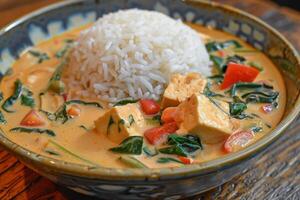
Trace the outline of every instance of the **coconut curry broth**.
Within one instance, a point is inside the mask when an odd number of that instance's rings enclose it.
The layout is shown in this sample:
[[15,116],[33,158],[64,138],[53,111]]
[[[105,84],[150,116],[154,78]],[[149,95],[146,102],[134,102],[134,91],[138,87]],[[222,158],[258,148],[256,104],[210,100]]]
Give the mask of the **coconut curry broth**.
[[[29,51],[25,51],[12,67],[12,72],[2,79],[0,88],[3,93],[3,99],[1,104],[14,93],[17,85],[15,83],[17,79],[20,80],[26,90],[31,91],[34,101],[34,105],[30,103],[30,97],[28,102],[28,98],[23,101],[19,99],[5,111],[2,106],[1,112],[7,123],[0,126],[11,140],[28,149],[34,152],[55,158],[76,163],[87,164],[118,168],[133,167],[151,167],[149,168],[180,166],[183,163],[189,165],[190,161],[176,155],[157,153],[145,138],[143,141],[147,148],[139,155],[134,155],[130,157],[124,157],[120,160],[120,156],[124,155],[109,150],[110,148],[118,146],[119,144],[107,138],[105,134],[99,134],[94,128],[94,122],[107,111],[94,105],[71,104],[66,106],[74,108],[73,112],[69,113],[69,119],[64,123],[61,119],[52,121],[48,119],[58,117],[53,115],[66,99],[64,95],[58,95],[53,92],[45,92],[45,88],[49,88],[48,80],[50,80],[57,68],[67,55],[63,55],[66,48],[77,37],[81,30],[87,27],[64,33],[40,44],[33,48]],[[190,25],[203,36],[206,42],[215,41],[223,41],[234,40],[241,44],[243,48],[235,49],[229,47],[210,53],[212,55],[224,58],[229,55],[239,55],[245,58],[249,62],[254,62],[259,64],[263,69],[256,78],[254,82],[266,81],[274,87],[274,91],[281,91],[277,99],[278,107],[263,112],[262,106],[267,104],[257,103],[248,103],[246,113],[253,114],[251,119],[238,120],[241,127],[245,128],[254,127],[259,127],[263,130],[253,131],[254,136],[249,143],[253,143],[275,127],[279,122],[283,114],[286,100],[285,87],[281,76],[279,72],[270,60],[262,53],[257,51],[247,44],[234,36],[218,31],[206,28],[197,25]],[[198,148],[197,153],[191,157],[194,162],[202,162],[214,159],[224,155],[224,140],[215,144],[202,143],[203,149]],[[36,126],[20,125],[22,119],[34,108],[44,123]],[[140,131],[141,136],[148,128],[160,126],[151,115],[149,122],[145,123]],[[27,133],[21,130],[11,131],[16,127],[35,128],[39,128],[40,134],[36,132]],[[211,84],[211,91],[224,94],[224,91],[220,91],[216,83],[215,79],[208,79]],[[95,99],[83,99],[88,102],[96,101]],[[137,158],[141,163],[137,163],[133,158]],[[104,107],[107,106],[102,102],[98,102]],[[76,115],[76,111],[80,111],[80,116]],[[45,110],[49,113],[39,111],[39,109]],[[38,95],[41,93],[45,93],[45,95]],[[54,132],[56,136],[51,136]],[[72,119],[71,115],[75,115]]]

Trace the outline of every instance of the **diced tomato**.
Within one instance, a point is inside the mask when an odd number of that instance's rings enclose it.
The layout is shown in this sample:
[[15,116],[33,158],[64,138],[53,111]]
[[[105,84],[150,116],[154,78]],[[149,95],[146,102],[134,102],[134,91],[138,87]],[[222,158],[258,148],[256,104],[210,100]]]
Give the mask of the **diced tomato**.
[[227,68],[224,79],[220,87],[222,89],[226,89],[234,84],[238,82],[253,82],[259,73],[259,70],[252,67],[246,66],[241,64],[233,63],[229,63],[227,67]]
[[80,108],[74,105],[73,106],[69,106],[71,107],[67,110],[68,115],[73,118],[74,117],[76,117],[80,115],[80,110],[81,112]]
[[250,131],[240,131],[233,134],[229,137],[227,139],[224,144],[224,150],[226,153],[230,153],[233,152],[235,147],[239,148],[244,146],[250,142],[253,138],[254,136],[252,132]]
[[45,122],[41,116],[34,110],[31,110],[22,120],[20,124],[20,125],[25,126],[41,126],[45,124]]
[[182,156],[178,156],[179,160],[184,164],[186,165],[191,164],[193,163],[193,159],[186,157]]
[[166,123],[163,125],[159,127],[152,128],[148,130],[144,133],[144,135],[150,144],[155,145],[157,145],[163,143],[166,139],[168,135],[175,132],[178,128],[176,122],[169,122],[171,123]]
[[261,107],[264,113],[269,113],[273,111],[273,107],[272,104],[268,104],[264,105]]
[[162,122],[166,123],[175,121],[176,116],[178,111],[178,107],[169,107],[165,109],[162,113],[162,114],[161,118]]
[[143,112],[148,115],[152,115],[158,113],[160,110],[160,105],[158,103],[151,99],[141,99],[140,102],[141,107]]

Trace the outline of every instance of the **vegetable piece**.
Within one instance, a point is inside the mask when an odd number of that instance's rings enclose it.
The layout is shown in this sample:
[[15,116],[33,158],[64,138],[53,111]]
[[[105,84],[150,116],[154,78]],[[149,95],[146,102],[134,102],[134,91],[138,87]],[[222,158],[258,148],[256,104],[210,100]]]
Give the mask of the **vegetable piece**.
[[178,107],[169,107],[165,109],[162,113],[162,114],[161,118],[162,122],[167,123],[176,121],[176,117],[178,117],[175,115],[178,115],[178,111],[179,111]]
[[122,162],[132,167],[133,168],[139,168],[143,169],[148,168],[147,166],[137,159],[131,156],[122,156],[118,159]]
[[44,151],[49,154],[55,156],[60,156],[60,154],[58,152],[54,151],[51,149],[46,148]]
[[264,70],[263,68],[259,63],[255,62],[251,61],[253,62],[249,62],[248,65],[251,67],[253,67],[260,71],[260,72]]
[[94,106],[100,108],[104,108],[97,102],[87,102],[80,100],[68,100],[70,101],[66,101],[65,104],[68,105],[73,104],[77,104],[89,106]]
[[2,112],[0,110],[0,124],[6,124],[7,122]]
[[42,118],[35,110],[31,110],[22,120],[20,124],[20,125],[25,126],[41,126],[45,124],[44,120]]
[[56,136],[55,132],[51,130],[47,129],[31,128],[20,127],[16,127],[9,130],[12,132],[18,132],[33,133],[37,133],[42,134],[44,133],[50,136],[54,136],[52,137]]
[[171,146],[160,149],[159,150],[160,153],[168,154],[172,154],[182,156],[188,157],[187,156],[191,155],[198,150],[203,149],[203,147],[200,140],[197,136],[191,135],[181,136],[174,134],[168,136],[168,144],[171,145]]
[[167,163],[174,162],[178,163],[183,164],[181,161],[174,158],[168,157],[162,157],[158,159],[157,162],[158,163],[164,164]]
[[47,90],[52,90],[52,91],[60,94],[64,88],[61,88],[65,86],[63,86],[63,82],[61,82],[61,77],[63,70],[63,69],[66,64],[66,60],[64,59],[57,67],[50,79],[48,83],[48,85],[45,91],[43,92],[49,91]]
[[143,146],[143,151],[147,156],[152,157],[158,155],[158,152],[155,148],[151,149],[149,147],[145,146],[144,148]]
[[79,107],[75,105],[74,105],[70,106],[70,107],[67,111],[68,115],[72,118],[80,116],[80,113],[81,111]]
[[219,42],[213,41],[208,43],[205,45],[208,52],[212,52],[224,49],[233,46],[231,47],[237,48],[241,48],[242,46],[238,41],[234,40],[227,40],[229,41]]
[[143,137],[139,136],[131,136],[122,141],[121,143],[118,147],[110,148],[109,150],[117,153],[128,154],[140,155],[142,152],[143,141]]
[[90,129],[83,125],[78,126],[86,131],[90,131]]
[[153,100],[151,99],[142,99],[141,101],[140,99],[140,104],[143,112],[148,115],[152,115],[157,114],[160,110],[160,105]]
[[83,157],[78,155],[67,149],[61,145],[52,140],[49,140],[49,144],[50,143],[55,146],[59,149],[65,153],[70,155],[86,163],[94,166],[98,166],[99,167],[100,165],[84,158]]
[[181,156],[178,156],[179,160],[184,164],[186,165],[191,164],[193,163],[193,159]]
[[240,131],[233,134],[225,141],[224,146],[224,150],[226,153],[230,153],[236,150],[234,149],[236,148],[240,148],[248,144],[253,138],[254,137],[252,132],[250,131]]
[[135,103],[139,101],[137,100],[123,100],[121,101],[120,101],[114,104],[113,107],[118,106],[120,106],[125,105],[131,103]]
[[17,79],[14,84],[15,87],[13,95],[11,96],[7,99],[6,99],[2,105],[2,109],[7,112],[11,113],[16,112],[8,109],[8,108],[12,106],[20,97],[22,93],[23,87],[21,81],[18,79]]
[[161,143],[166,139],[167,135],[168,135],[175,132],[178,128],[176,122],[169,122],[171,123],[166,123],[162,126],[153,128],[148,130],[144,133],[145,138],[147,139],[149,143],[153,145],[157,145]]
[[234,96],[233,98],[233,102],[230,102],[229,105],[230,116],[231,116],[238,119],[243,119],[248,116],[243,112],[247,109],[247,104],[241,100],[238,96]]
[[21,104],[32,108],[35,106],[35,101],[33,97],[33,93],[29,90],[25,88],[24,87],[21,95]]
[[225,60],[221,57],[213,55],[210,55],[210,59],[213,63],[217,69],[220,74],[224,73],[224,66]]
[[48,55],[47,53],[46,55],[46,53],[34,50],[29,50],[28,52],[33,56],[37,58],[38,58],[38,63],[42,63],[43,61],[48,60],[50,59]]
[[241,82],[253,82],[253,81],[257,76],[259,74],[259,70],[244,65],[233,63],[229,63],[228,66],[224,79],[220,87],[222,89],[226,89],[236,83]]

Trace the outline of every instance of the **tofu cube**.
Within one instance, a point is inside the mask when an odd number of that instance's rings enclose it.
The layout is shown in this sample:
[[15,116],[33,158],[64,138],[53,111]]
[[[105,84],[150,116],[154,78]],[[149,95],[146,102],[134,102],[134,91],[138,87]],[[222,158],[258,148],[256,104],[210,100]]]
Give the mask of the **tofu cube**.
[[220,101],[213,99],[213,103],[209,98],[202,94],[196,95],[194,94],[188,99],[179,105],[179,110],[182,115],[183,122],[180,124],[178,132],[180,134],[193,133],[198,135],[204,143],[211,144],[217,143],[224,140],[234,132],[234,126],[230,117],[227,113],[229,113],[229,107],[228,103]]
[[143,126],[145,126],[145,122],[143,114],[141,111],[138,103],[133,103],[135,104],[130,104],[119,106],[114,107],[107,111],[100,117],[95,121],[95,126],[97,133],[103,134],[109,138],[112,142],[119,143],[125,139],[130,136],[142,136],[143,132]]
[[170,82],[165,91],[163,95],[162,102],[162,106],[163,108],[176,106],[194,94],[197,94],[203,91],[206,85],[207,81],[206,79],[202,77],[199,73],[188,73],[187,75],[175,74],[171,76]]

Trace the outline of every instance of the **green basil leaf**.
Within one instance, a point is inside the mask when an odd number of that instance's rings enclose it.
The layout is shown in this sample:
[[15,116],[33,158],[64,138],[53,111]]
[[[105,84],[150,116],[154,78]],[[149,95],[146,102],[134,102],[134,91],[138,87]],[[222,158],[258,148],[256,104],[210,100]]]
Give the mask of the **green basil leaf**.
[[0,124],[6,124],[7,122],[2,112],[0,110]]
[[113,105],[113,107],[118,106],[122,106],[128,104],[135,103],[139,101],[137,100],[131,100],[127,99],[129,100],[123,100],[118,102]]
[[157,162],[158,163],[164,164],[167,163],[174,162],[178,163],[183,164],[181,161],[174,158],[166,157],[162,157],[158,159]]
[[97,102],[87,102],[80,100],[71,100],[64,103],[67,105],[74,104],[76,104],[90,106],[94,106],[100,108],[104,108]]
[[117,147],[111,148],[110,150],[117,153],[129,154],[140,155],[142,152],[143,141],[143,137],[139,136],[131,136],[122,141],[122,143]]
[[205,45],[208,52],[212,52],[224,49],[229,47],[232,46],[235,48],[241,48],[242,46],[238,41],[234,40],[227,40],[229,41],[222,42],[218,42],[214,41],[210,42]]
[[50,59],[48,55],[47,53],[46,55],[46,53],[34,50],[29,50],[28,52],[33,56],[37,58],[38,58],[38,63],[42,63],[43,61],[48,60]]
[[18,79],[17,79],[14,84],[15,87],[13,95],[6,99],[2,105],[2,109],[5,111],[10,113],[15,112],[15,111],[7,109],[10,107],[19,99],[22,93],[23,87],[21,81]]
[[37,133],[42,134],[44,133],[48,135],[54,137],[52,136],[56,136],[55,132],[51,130],[47,129],[33,128],[17,127],[10,129],[11,132],[18,132],[33,133]]
[[154,157],[154,156],[158,155],[158,152],[155,148],[151,149],[149,147],[145,146],[144,148],[143,146],[143,151],[146,155],[150,157]]

